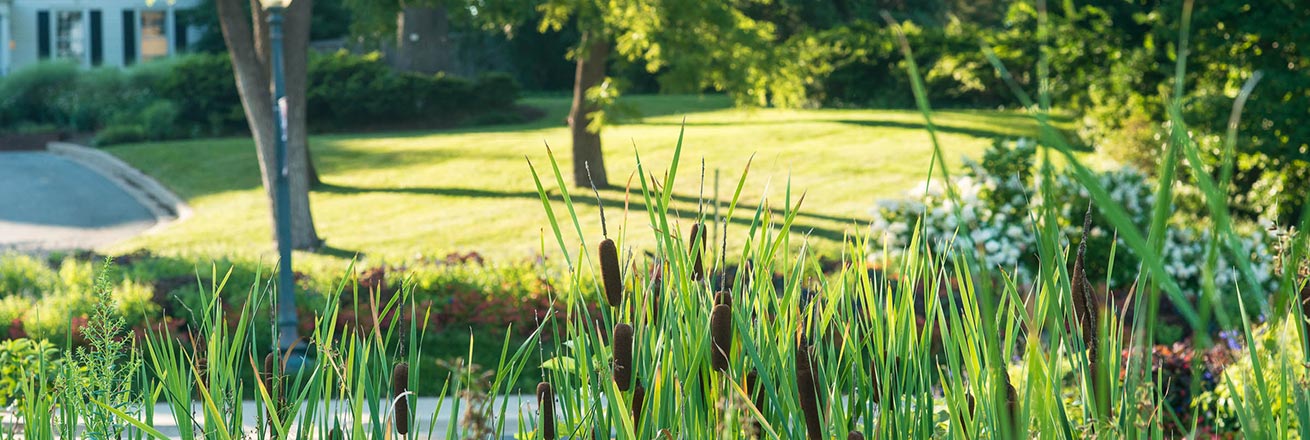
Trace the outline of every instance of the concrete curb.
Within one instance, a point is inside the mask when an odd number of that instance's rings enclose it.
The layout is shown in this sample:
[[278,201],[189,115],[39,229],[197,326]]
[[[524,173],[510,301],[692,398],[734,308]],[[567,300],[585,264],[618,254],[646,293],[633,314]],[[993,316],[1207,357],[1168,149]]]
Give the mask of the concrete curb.
[[156,217],[156,225],[145,232],[152,232],[164,226],[190,217],[193,211],[184,201],[157,181],[112,155],[93,148],[66,142],[51,142],[47,144],[48,152],[74,161],[102,175],[119,186],[149,210]]

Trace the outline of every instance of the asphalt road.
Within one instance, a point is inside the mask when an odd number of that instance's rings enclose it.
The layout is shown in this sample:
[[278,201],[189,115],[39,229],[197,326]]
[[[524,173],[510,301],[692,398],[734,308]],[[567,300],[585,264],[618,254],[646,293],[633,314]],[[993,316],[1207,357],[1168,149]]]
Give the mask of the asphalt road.
[[100,174],[64,157],[42,152],[0,152],[0,250],[11,249],[26,251],[89,249],[108,244],[140,233],[155,225],[156,219],[150,211],[124,190]]

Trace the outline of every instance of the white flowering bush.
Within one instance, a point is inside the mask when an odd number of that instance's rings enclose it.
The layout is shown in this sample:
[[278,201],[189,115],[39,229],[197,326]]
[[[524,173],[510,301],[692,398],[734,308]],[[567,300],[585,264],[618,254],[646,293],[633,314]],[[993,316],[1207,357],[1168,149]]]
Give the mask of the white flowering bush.
[[[1049,204],[1054,205],[1063,246],[1075,245],[1081,240],[1083,220],[1091,195],[1069,174],[1059,173],[1048,191],[1040,191],[1033,173],[1034,142],[1022,139],[1010,142],[997,142],[985,155],[981,163],[966,159],[966,174],[951,181],[959,200],[958,208],[938,181],[910,191],[905,199],[879,201],[873,210],[871,262],[877,265],[895,261],[909,244],[917,223],[921,222],[921,240],[938,252],[948,245],[959,251],[972,251],[985,266],[1003,270],[1020,283],[1031,283],[1040,272],[1036,231],[1043,220],[1036,213]],[[1086,256],[1088,278],[1095,283],[1103,283],[1113,290],[1130,287],[1139,273],[1139,260],[1094,206]],[[1200,270],[1206,258],[1204,245],[1212,239],[1206,221],[1178,219],[1169,226],[1164,252],[1166,270],[1178,281],[1185,294],[1194,295],[1201,291],[1203,278]],[[1140,231],[1146,231],[1154,204],[1153,183],[1142,173],[1131,167],[1100,173],[1099,180]],[[1240,243],[1253,265],[1257,284],[1263,287],[1265,295],[1277,289],[1271,245],[1275,239],[1267,224],[1247,226]],[[1220,292],[1232,292],[1238,280],[1237,270],[1221,252],[1215,282]],[[1113,250],[1113,273],[1108,273]],[[1050,200],[1040,199],[1039,194],[1047,194]]]

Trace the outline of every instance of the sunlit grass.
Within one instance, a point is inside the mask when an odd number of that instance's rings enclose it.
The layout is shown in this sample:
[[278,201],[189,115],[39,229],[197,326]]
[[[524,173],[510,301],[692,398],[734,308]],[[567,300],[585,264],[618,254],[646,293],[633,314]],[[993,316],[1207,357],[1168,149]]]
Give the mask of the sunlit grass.
[[[526,258],[538,251],[544,220],[532,184],[523,178],[527,170],[525,157],[539,163],[545,159],[545,145],[551,145],[564,167],[570,163],[570,141],[563,120],[569,102],[562,98],[531,98],[523,103],[546,110],[545,117],[532,123],[434,132],[384,133],[312,136],[311,148],[326,185],[311,194],[316,224],[329,249],[321,254],[299,256],[302,263],[339,265],[358,252],[367,261],[394,261],[455,251],[475,251],[497,258]],[[640,148],[647,166],[668,166],[678,127],[685,118],[688,130],[679,172],[688,177],[678,180],[670,209],[684,219],[695,213],[701,192],[700,159],[707,164],[704,198],[713,197],[715,170],[720,172],[720,200],[730,198],[728,190],[753,154],[755,159],[741,198],[752,205],[766,196],[780,202],[788,182],[795,193],[807,192],[808,208],[797,220],[796,230],[810,234],[812,245],[827,254],[836,254],[843,235],[860,229],[876,199],[897,196],[926,179],[932,149],[920,116],[912,110],[798,110],[730,108],[728,99],[718,96],[637,96],[628,99],[648,117],[641,121],[609,127],[604,132],[607,166],[613,188],[601,190],[617,226],[623,224],[624,187],[637,167],[632,148]],[[169,255],[273,259],[274,255],[267,199],[261,191],[253,146],[249,139],[225,138],[118,146],[107,150],[162,181],[193,205],[195,217],[111,248],[118,253],[142,248]],[[997,137],[1033,136],[1035,124],[1021,114],[997,111],[949,111],[938,114],[937,122],[948,163],[957,167],[962,156],[977,156]],[[599,226],[593,200],[577,201],[583,226]],[[632,244],[649,251],[654,243],[635,235]],[[632,209],[640,209],[640,197],[627,197]],[[734,221],[742,225],[750,219],[738,216]]]

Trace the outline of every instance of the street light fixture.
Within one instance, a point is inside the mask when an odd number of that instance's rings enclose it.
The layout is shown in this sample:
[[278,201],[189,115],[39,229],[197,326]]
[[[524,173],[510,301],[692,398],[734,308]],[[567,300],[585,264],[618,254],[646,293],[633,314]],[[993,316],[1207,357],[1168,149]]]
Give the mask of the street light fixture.
[[293,0],[259,0],[268,14],[273,84],[273,109],[275,117],[275,211],[276,237],[279,254],[279,277],[277,287],[277,317],[278,333],[275,343],[279,352],[285,355],[285,372],[295,372],[313,362],[307,356],[308,345],[298,335],[298,319],[296,311],[291,248],[290,200],[288,179],[289,175],[287,160],[287,104],[284,89],[284,74],[282,12]]

